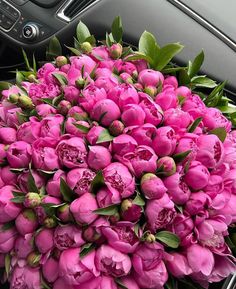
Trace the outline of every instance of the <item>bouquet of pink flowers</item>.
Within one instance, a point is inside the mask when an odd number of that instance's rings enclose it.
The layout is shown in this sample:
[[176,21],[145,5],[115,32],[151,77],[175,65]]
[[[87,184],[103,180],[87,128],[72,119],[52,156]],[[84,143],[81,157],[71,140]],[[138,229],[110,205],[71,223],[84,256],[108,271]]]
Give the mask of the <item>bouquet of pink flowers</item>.
[[[218,282],[236,270],[235,261],[232,252],[235,248],[228,232],[233,231],[236,217],[236,134],[232,129],[235,119],[235,108],[223,94],[224,82],[218,85],[206,76],[197,75],[204,57],[203,51],[186,67],[175,66],[169,61],[184,48],[178,43],[169,44],[161,48],[152,34],[144,32],[140,38],[138,51],[122,45],[122,30],[121,21],[118,16],[113,23],[111,33],[107,33],[105,42],[96,47],[94,38],[83,23],[79,23],[74,47],[69,47],[74,56],[69,57],[61,56],[61,48],[57,38],[52,38],[47,55],[55,60],[46,63],[37,71],[34,58],[32,68],[24,52],[28,71],[17,72],[16,86],[1,82],[0,127],[0,266],[5,269],[3,279],[9,281],[11,289],[96,289],[183,288],[184,284],[192,288],[208,288],[209,283]],[[224,115],[219,109],[224,109]]]

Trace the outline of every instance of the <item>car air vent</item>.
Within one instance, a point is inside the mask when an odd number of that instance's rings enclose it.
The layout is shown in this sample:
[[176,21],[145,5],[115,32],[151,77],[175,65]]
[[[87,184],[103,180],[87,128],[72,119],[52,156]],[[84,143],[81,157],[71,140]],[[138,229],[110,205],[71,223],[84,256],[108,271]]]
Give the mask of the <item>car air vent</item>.
[[62,6],[62,8],[57,15],[58,15],[58,17],[69,22],[81,12],[96,2],[100,1],[98,0],[69,0],[63,8]]

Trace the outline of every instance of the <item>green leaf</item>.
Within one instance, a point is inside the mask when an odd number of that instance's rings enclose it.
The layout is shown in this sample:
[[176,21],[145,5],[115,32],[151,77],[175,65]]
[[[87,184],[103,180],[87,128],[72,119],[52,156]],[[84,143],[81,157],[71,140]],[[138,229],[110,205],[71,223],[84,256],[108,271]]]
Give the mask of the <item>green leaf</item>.
[[53,217],[56,215],[56,209],[65,205],[65,203],[57,205],[56,205],[52,203],[45,203],[40,205],[42,206],[40,207],[43,207],[45,212],[48,215],[46,216]]
[[160,231],[155,235],[156,239],[167,245],[169,247],[174,248],[178,248],[180,244],[180,240],[178,236],[173,233],[172,233],[168,231]]
[[50,105],[56,109],[58,108],[56,106],[52,104],[53,99],[45,98],[41,98],[41,101],[45,103]]
[[24,168],[11,168],[10,171],[14,173],[21,173],[26,169]]
[[25,51],[24,50],[23,48],[22,51],[22,52],[24,60],[26,65],[26,69],[30,71],[31,69],[27,55]]
[[132,202],[132,203],[137,205],[140,206],[144,206],[145,205],[145,201],[144,200],[141,196],[140,193],[137,193],[137,194],[135,198]]
[[210,131],[209,134],[213,134],[217,136],[218,136],[219,140],[220,139],[223,143],[227,136],[227,133],[224,127],[218,127],[220,128],[216,128]]
[[139,238],[140,237],[139,234],[140,227],[139,223],[136,223],[134,227],[134,231],[135,235]]
[[22,203],[24,203],[25,199],[25,196],[18,196],[13,198],[12,197],[11,202],[19,204]]
[[36,59],[34,53],[33,56],[33,70],[36,75],[37,72],[37,64]]
[[176,278],[175,278],[170,275],[169,274],[169,278],[165,285],[166,289],[178,289],[176,286],[176,282],[177,282]]
[[87,127],[83,125],[75,123],[72,124],[82,132],[84,133],[88,133],[90,129],[90,127]]
[[57,37],[55,36],[51,38],[47,49],[46,56],[47,60],[53,60],[58,56],[62,55],[62,48],[60,43]]
[[51,289],[51,288],[41,277],[41,285],[42,289]]
[[213,88],[217,86],[216,82],[213,80],[205,76],[196,76],[191,79],[191,86],[198,87]]
[[149,63],[153,62],[152,61],[152,60],[153,59],[148,56],[142,53],[138,52],[134,52],[133,54],[127,56],[127,58],[126,56],[124,60],[127,61],[143,60],[145,60]]
[[112,35],[112,33],[106,33],[106,45],[109,47],[115,42],[114,39]]
[[120,16],[117,16],[114,20],[112,24],[111,31],[112,31],[112,35],[114,39],[117,43],[120,43],[122,40],[123,32],[122,21]]
[[75,199],[76,195],[74,192],[68,185],[62,177],[60,180],[60,191],[63,197],[64,201],[68,202],[72,202]]
[[176,161],[174,162],[178,162],[177,163],[182,161],[190,154],[192,150],[187,150],[187,151],[173,155],[172,158]]
[[124,289],[130,289],[124,285],[120,279],[116,278],[115,281],[117,284],[119,288]]
[[88,244],[84,244],[81,248],[80,253],[80,258],[82,258],[88,254],[95,249],[95,244],[93,243],[86,243]]
[[80,50],[76,49],[77,48],[67,46],[65,45],[67,49],[68,49],[74,54],[77,56],[81,55],[81,54]]
[[67,79],[64,75],[57,73],[52,73],[52,74],[58,81],[62,86],[64,86],[68,84],[68,80]]
[[188,131],[189,133],[193,133],[198,126],[201,122],[203,118],[202,117],[198,117],[200,118],[195,119],[191,125],[189,126]]
[[23,73],[17,70],[16,71],[16,83],[17,85],[21,85],[22,81],[26,80],[25,79],[24,75],[22,74]]
[[52,103],[54,106],[58,106],[60,102],[60,101],[64,99],[64,95],[63,94],[59,94],[61,95],[55,97],[54,99],[53,97]]
[[28,188],[29,192],[32,192],[39,193],[39,191],[36,185],[34,178],[32,174],[32,172],[33,171],[29,170],[28,184]]
[[100,134],[96,143],[97,144],[103,143],[105,142],[112,141],[114,137],[109,133],[108,129],[104,129]]
[[106,216],[111,216],[115,215],[118,211],[118,207],[115,203],[115,205],[111,205],[103,208],[99,208],[99,209],[93,211],[93,213],[95,213],[99,215]]
[[199,71],[204,61],[204,53],[202,50],[195,58],[193,62],[189,62],[188,70],[188,74],[190,78],[194,77]]
[[89,30],[85,24],[84,24],[81,20],[77,26],[76,31],[77,38],[79,43],[81,44],[86,41],[87,38],[90,37],[91,34],[90,34]]
[[186,71],[187,67],[171,67],[169,68],[167,67],[165,68],[161,71],[165,74],[169,74],[184,70]]
[[149,57],[149,58],[151,61],[148,62],[152,65],[154,65],[157,54],[159,52],[160,48],[155,39],[154,35],[146,31],[144,31],[140,38],[139,43],[139,48],[138,46],[139,53],[143,54]]
[[175,208],[182,214],[183,214],[183,206],[175,204]]
[[1,230],[2,231],[6,231],[12,228],[13,226],[14,228],[15,222],[13,221],[9,221],[11,222],[5,223],[3,224]]
[[99,189],[105,185],[105,183],[102,171],[98,171],[96,175],[92,181],[91,184],[91,191],[92,193],[96,193]]
[[226,81],[225,81],[221,83],[213,89],[213,90],[205,100],[204,101],[206,105],[207,103],[207,105],[212,101],[213,101],[214,98],[218,96],[218,94],[222,93],[224,88],[226,84]]
[[192,81],[191,80],[186,70],[181,70],[179,74],[179,84],[182,85],[190,85],[188,84]]
[[157,53],[157,55],[155,61],[155,69],[161,71],[172,59],[175,55],[181,52],[184,47],[184,46],[178,43],[170,43],[172,44],[168,44],[160,49]]
[[6,254],[8,255],[5,255],[5,270],[7,278],[9,277],[11,263],[11,259],[10,254]]

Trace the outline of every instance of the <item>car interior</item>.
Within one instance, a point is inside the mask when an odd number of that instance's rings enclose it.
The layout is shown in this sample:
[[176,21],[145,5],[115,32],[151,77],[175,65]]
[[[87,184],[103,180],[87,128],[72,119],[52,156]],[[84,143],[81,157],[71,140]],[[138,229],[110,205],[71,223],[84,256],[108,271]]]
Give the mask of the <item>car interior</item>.
[[[34,54],[39,61],[45,57],[45,50],[51,37],[56,35],[62,44],[69,46],[73,40],[77,23],[81,20],[88,26],[90,30],[98,39],[102,39],[104,32],[108,30],[115,16],[120,15],[122,19],[125,32],[124,41],[129,44],[136,45],[140,36],[144,30],[150,31],[154,34],[161,45],[172,42],[179,42],[185,46],[184,50],[178,56],[175,60],[177,64],[185,64],[203,49],[205,54],[205,61],[201,72],[220,82],[227,79],[226,92],[227,96],[234,100],[236,96],[236,39],[235,18],[236,2],[232,0],[225,1],[219,0],[207,0],[203,1],[195,0],[148,0],[144,1],[138,0],[0,0],[0,80],[12,81],[14,77],[14,71],[23,67],[24,63],[22,48],[29,54]],[[229,278],[224,282],[210,288],[236,289],[236,275]],[[9,287],[6,286],[0,285],[0,289]],[[65,53],[69,52],[64,45]]]

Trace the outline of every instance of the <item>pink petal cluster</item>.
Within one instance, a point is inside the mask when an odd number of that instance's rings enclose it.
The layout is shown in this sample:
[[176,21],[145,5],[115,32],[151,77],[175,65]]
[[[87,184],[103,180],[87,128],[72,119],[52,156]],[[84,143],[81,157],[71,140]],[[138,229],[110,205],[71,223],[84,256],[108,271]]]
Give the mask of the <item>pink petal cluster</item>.
[[[35,82],[23,82],[24,90],[14,86],[2,92],[3,97],[0,103],[0,267],[4,266],[3,259],[8,260],[9,281],[12,289],[42,289],[42,281],[51,289],[118,289],[120,284],[130,289],[163,289],[169,275],[179,278],[188,277],[207,288],[209,283],[220,281],[236,270],[235,261],[225,239],[228,235],[228,228],[236,222],[236,135],[231,129],[231,123],[216,109],[206,107],[201,98],[186,87],[179,86],[176,78],[148,68],[146,61],[127,61],[120,58],[122,51],[121,45],[115,44],[109,48],[105,46],[95,47],[87,54],[71,57],[65,65],[44,64],[37,73]],[[28,108],[10,103],[10,97],[14,92],[20,97],[28,93],[34,113],[28,114]],[[175,234],[179,241],[179,249],[170,251],[163,239],[157,237],[163,231]],[[227,133],[226,139],[222,141],[210,131],[216,128],[224,128]],[[189,132],[189,127],[200,115],[202,119],[193,132]],[[56,72],[67,80],[63,85],[54,76]],[[49,103],[60,96],[60,104]],[[24,121],[17,119],[18,114],[25,114]],[[55,62],[63,61],[63,56]],[[152,97],[147,93],[152,91]]]

